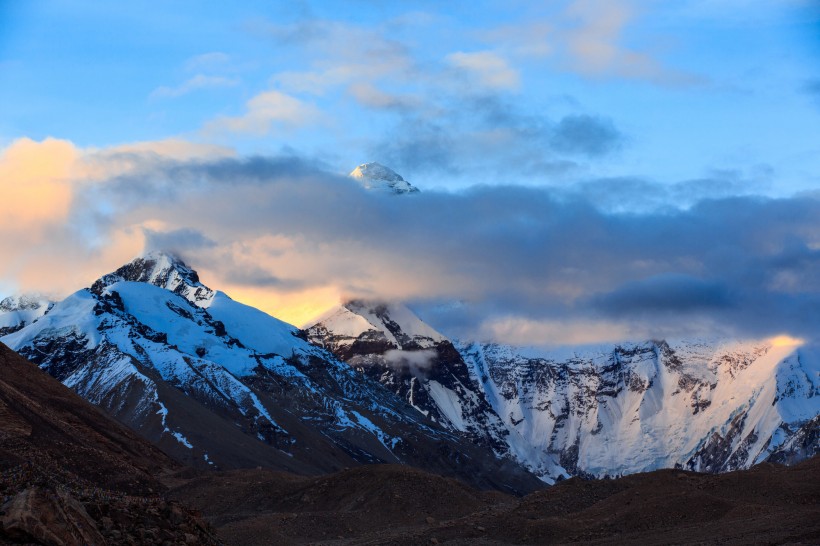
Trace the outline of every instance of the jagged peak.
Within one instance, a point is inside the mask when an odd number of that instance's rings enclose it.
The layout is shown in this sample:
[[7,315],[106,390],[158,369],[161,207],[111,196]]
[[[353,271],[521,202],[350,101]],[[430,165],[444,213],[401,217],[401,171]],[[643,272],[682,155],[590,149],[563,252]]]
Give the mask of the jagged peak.
[[365,188],[371,190],[380,190],[395,194],[418,193],[418,189],[408,182],[400,175],[388,167],[376,162],[369,162],[360,165],[350,172],[349,176],[355,179]]
[[117,282],[142,282],[163,288],[181,295],[198,307],[207,307],[214,295],[214,291],[202,284],[196,271],[185,263],[178,255],[172,252],[163,250],[152,250],[137,257],[129,263],[122,266],[112,273],[103,276],[92,285],[91,291],[100,295],[106,288]]

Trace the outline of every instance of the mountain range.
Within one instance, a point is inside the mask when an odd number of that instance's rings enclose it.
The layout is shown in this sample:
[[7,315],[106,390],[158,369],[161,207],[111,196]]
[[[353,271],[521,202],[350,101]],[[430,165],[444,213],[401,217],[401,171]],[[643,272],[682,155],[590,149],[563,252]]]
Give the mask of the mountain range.
[[[223,469],[264,467],[313,476],[367,463],[399,463],[458,478],[476,486],[520,493],[575,476],[605,478],[669,467],[714,473],[746,468],[765,461],[793,464],[820,452],[820,347],[788,338],[740,340],[657,340],[546,350],[446,338],[400,302],[355,300],[345,302],[302,330],[204,285],[192,268],[173,253],[153,252],[137,258],[59,302],[34,294],[0,301],[0,340],[177,460],[194,467]],[[417,194],[419,190],[383,164],[365,163],[349,174],[367,189],[395,195]]]
[[[298,329],[203,285],[196,272],[172,255],[156,252],[138,258],[61,301],[26,310],[10,308],[2,315],[7,333],[1,341],[183,463],[197,467],[226,469],[259,466],[303,474],[319,474],[365,463],[402,463],[461,478],[477,486],[524,492],[538,487],[538,480],[510,459],[500,458],[422,414],[379,384],[308,341]],[[41,313],[33,323],[23,319]]]
[[351,301],[331,311],[303,331],[201,284],[196,272],[174,255],[153,252],[136,259],[58,303],[39,297],[6,298],[0,313],[4,343],[180,461],[196,466],[226,469],[259,466],[312,475],[372,462],[407,464],[467,480],[475,485],[524,492],[538,487],[533,474],[548,484],[573,476],[610,477],[667,467],[716,472],[747,468],[764,461],[794,463],[820,452],[820,352],[813,346],[775,339],[740,342],[680,342],[652,341],[553,352],[447,339],[399,303]]
[[820,349],[786,339],[738,342],[704,341],[666,343],[661,340],[549,351],[483,343],[451,341],[422,322],[405,305],[352,301],[333,310],[306,331],[310,340],[327,349],[369,377],[377,379],[423,413],[453,431],[459,431],[502,456],[514,458],[549,483],[572,476],[610,477],[662,468],[683,468],[707,473],[747,468],[762,461],[793,463],[820,453]]

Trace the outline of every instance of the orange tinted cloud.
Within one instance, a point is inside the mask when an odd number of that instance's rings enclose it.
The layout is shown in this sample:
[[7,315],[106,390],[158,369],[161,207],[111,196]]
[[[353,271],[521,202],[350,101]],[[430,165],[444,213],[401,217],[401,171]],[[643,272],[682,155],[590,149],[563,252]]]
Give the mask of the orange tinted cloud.
[[71,198],[70,178],[76,166],[79,154],[77,148],[68,141],[49,138],[39,143],[25,137],[12,142],[0,155],[0,227],[4,230],[30,232],[31,228],[36,228],[44,223],[53,224],[64,220],[69,210]]

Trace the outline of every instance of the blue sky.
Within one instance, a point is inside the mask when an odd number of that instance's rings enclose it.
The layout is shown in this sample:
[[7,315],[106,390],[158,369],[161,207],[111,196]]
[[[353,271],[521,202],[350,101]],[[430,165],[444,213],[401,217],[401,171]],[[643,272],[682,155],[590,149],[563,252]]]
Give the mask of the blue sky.
[[[47,290],[63,296],[153,245],[175,249],[190,259],[205,279],[236,297],[298,324],[349,295],[407,300],[444,332],[534,343],[559,338],[587,342],[654,335],[732,335],[807,334],[807,305],[820,299],[820,226],[817,207],[820,182],[820,8],[804,0],[605,0],[442,2],[133,2],[0,0],[0,250],[7,258],[0,268],[0,292]],[[380,161],[422,189],[421,197],[399,203],[364,194],[343,175],[364,161]]]
[[[136,2],[124,4],[84,1],[4,2],[0,65],[0,100],[6,107],[0,125],[0,138],[5,142],[24,136],[39,140],[51,136],[94,147],[175,137],[230,146],[242,153],[269,153],[288,149],[327,161],[331,168],[345,170],[371,158],[387,162],[419,185],[459,187],[478,181],[489,183],[565,184],[590,176],[640,176],[668,183],[701,177],[718,170],[731,171],[776,193],[813,186],[817,179],[820,100],[808,90],[820,73],[817,12],[806,1],[717,2],[451,2],[244,2],[234,5],[194,2]],[[504,153],[475,153],[477,133],[506,130],[524,131],[579,113],[611,123],[619,138],[603,154],[548,153],[533,144],[516,158]],[[308,108],[303,117],[254,131],[208,127],[216,118],[242,116],[250,99],[268,91],[282,92]],[[435,140],[441,130],[459,149],[406,158],[414,146],[447,148],[449,140]],[[493,100],[502,112],[493,120],[477,122],[482,101]],[[293,80],[308,73],[314,77],[315,89]],[[331,67],[345,64],[354,72],[333,76]],[[519,135],[502,142],[518,147],[529,138]],[[373,105],[378,92],[396,104]]]

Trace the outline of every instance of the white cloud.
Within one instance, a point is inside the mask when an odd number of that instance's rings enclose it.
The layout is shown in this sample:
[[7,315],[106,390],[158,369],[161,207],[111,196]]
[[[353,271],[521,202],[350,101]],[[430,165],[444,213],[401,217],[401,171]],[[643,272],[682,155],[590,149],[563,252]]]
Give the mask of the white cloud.
[[150,94],[150,98],[174,98],[182,96],[201,89],[229,87],[235,86],[239,84],[239,80],[235,79],[218,76],[210,76],[199,74],[189,79],[176,87],[160,86]]
[[226,53],[220,52],[209,52],[189,58],[185,65],[185,70],[192,71],[206,70],[224,66],[226,64],[230,61],[230,57]]
[[520,85],[520,75],[518,71],[509,65],[506,59],[497,53],[490,51],[481,51],[477,52],[456,52],[448,55],[446,59],[449,64],[468,73],[484,86],[495,89],[517,89]]
[[587,344],[624,341],[637,334],[622,322],[579,320],[536,320],[525,317],[492,317],[481,324],[479,331],[479,338],[489,340],[503,340],[507,343],[518,345],[539,346],[583,345]]
[[318,108],[314,105],[303,101],[279,91],[270,90],[261,93],[250,99],[246,104],[246,110],[244,114],[233,117],[227,116],[219,117],[207,123],[203,129],[205,133],[240,133],[263,136],[276,130],[298,128],[318,122],[322,117]]

